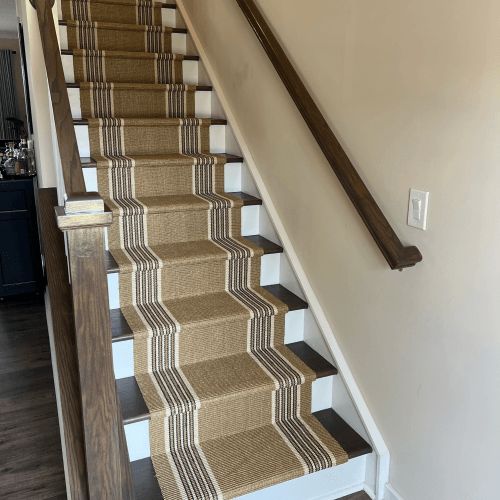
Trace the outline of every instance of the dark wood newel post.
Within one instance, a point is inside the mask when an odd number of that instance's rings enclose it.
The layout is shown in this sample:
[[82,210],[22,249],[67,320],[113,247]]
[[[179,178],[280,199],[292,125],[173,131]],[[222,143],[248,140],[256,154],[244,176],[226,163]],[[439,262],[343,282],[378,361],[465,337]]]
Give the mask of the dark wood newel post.
[[56,207],[57,222],[60,229],[66,233],[74,317],[82,406],[82,414],[89,495],[91,499],[114,499],[119,500],[132,498],[131,480],[119,402],[118,403],[113,368],[107,281],[104,258],[104,230],[112,223],[112,214],[105,210],[104,202],[98,193],[85,193],[69,197],[64,208]]

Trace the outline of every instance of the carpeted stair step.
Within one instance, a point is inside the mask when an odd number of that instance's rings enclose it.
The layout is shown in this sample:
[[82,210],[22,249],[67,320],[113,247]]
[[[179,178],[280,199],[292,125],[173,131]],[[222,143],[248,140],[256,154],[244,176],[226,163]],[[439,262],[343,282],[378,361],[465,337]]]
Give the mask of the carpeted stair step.
[[[117,389],[122,411],[123,421],[125,425],[149,419],[151,415],[135,377],[128,377],[117,380]],[[300,341],[284,345],[283,349],[291,352],[314,373],[314,378],[318,379],[338,374],[338,370],[330,363],[313,349],[305,341]]]
[[[271,285],[263,286],[263,288],[285,304],[289,312],[300,310],[308,308],[308,303],[278,283],[277,285]],[[122,313],[121,309],[112,309],[110,312],[111,323],[112,341],[117,342],[129,340],[133,339],[133,332]]]
[[211,97],[212,87],[177,84],[147,84],[82,82],[67,84],[73,118],[77,119],[98,118],[151,118],[192,117],[207,118],[211,117]]
[[[181,75],[177,74],[176,83],[182,83],[188,85],[198,85],[199,81],[199,58],[195,56],[189,56],[185,55],[186,50],[183,45],[179,50],[173,53],[183,57],[176,69],[181,68]],[[75,74],[75,63],[80,64],[89,59],[75,61],[72,50],[62,49],[61,54],[65,81],[69,83],[78,83]],[[138,77],[136,75],[131,83],[173,83],[168,81],[155,79],[150,79],[144,82],[137,82]],[[92,62],[99,68],[101,59],[95,57]],[[78,76],[83,81],[87,81],[82,75],[82,69],[80,65]],[[90,78],[88,81],[93,81]],[[122,83],[128,83],[127,81]]]
[[[239,311],[244,313],[223,318],[219,317],[216,323],[208,322],[191,325],[187,324],[182,329],[182,334],[178,337],[179,353],[178,363],[182,364],[198,362],[236,354],[247,351],[246,328],[248,315],[243,311]],[[136,337],[124,316],[121,308],[110,309],[111,327],[116,378],[132,377],[136,372],[133,353],[145,338],[141,333],[141,327],[135,329]],[[275,344],[291,343],[303,339],[298,330],[303,329],[304,311],[308,307],[307,303],[281,285],[268,285],[261,287],[272,295],[274,302],[279,301],[288,312],[275,317],[276,333],[274,338]],[[181,305],[189,302],[196,307],[210,305],[210,296],[198,299],[180,301]],[[225,299],[231,304],[226,294]]]
[[[189,295],[169,300],[163,300],[164,306],[175,319],[184,333],[180,340],[188,343],[193,335],[201,336],[217,328],[221,335],[232,335],[239,346],[245,346],[246,325],[251,316],[249,310],[228,291],[216,291],[212,293],[206,293],[207,287],[201,284],[204,293],[197,295]],[[127,290],[133,284],[121,283],[125,280],[120,280],[120,298],[122,312],[135,334],[135,338],[148,338],[149,334],[142,317],[145,314],[137,310],[137,305],[132,305],[131,289]],[[266,314],[275,318],[284,316],[288,311],[288,307],[269,291],[253,282],[251,286],[253,292],[264,298],[267,303],[273,304],[274,312],[270,311]],[[150,309],[156,306],[156,303],[144,301],[140,304],[146,309]],[[182,355],[191,356],[193,352],[189,351],[180,354]],[[276,341],[280,337],[276,333]],[[213,354],[218,355],[215,349]],[[203,355],[209,354],[207,350]],[[165,328],[170,326],[165,324]]]
[[[317,378],[317,373],[299,358],[292,349],[284,344],[263,349],[257,357],[254,353],[244,352],[188,364],[151,375],[139,372],[134,377],[144,398],[146,405],[148,417],[153,420],[178,415],[182,418],[196,410],[198,421],[198,436],[201,443],[266,426],[273,412],[273,402],[272,393],[277,389],[274,380],[261,369],[259,355],[274,359],[276,363],[285,362],[302,374],[300,378],[284,378],[282,385],[297,393],[292,397],[298,398],[304,408],[311,408],[312,396],[312,384]],[[156,385],[165,383],[166,379],[175,389],[165,399],[157,397]],[[196,393],[196,399],[192,400],[180,393],[182,384],[189,384],[190,389]],[[336,374],[336,369],[332,367],[325,376]],[[120,387],[128,379],[119,379],[116,386]],[[136,422],[138,416],[132,416]],[[212,418],[217,414],[217,419]]]
[[180,34],[184,36],[182,40],[184,46],[187,29],[162,26],[153,26],[105,22],[99,22],[67,20],[60,20],[59,24],[64,30],[65,39],[61,39],[61,47],[65,49],[108,50],[138,52],[176,52],[175,47],[181,44],[176,43],[177,39],[181,40]]
[[[193,190],[192,171],[193,165],[198,160],[191,155],[176,154],[154,155],[140,155],[128,156],[134,163],[135,197],[163,195],[192,194]],[[211,155],[211,159],[214,163],[214,171],[217,182],[217,190],[231,192],[233,196],[238,196],[242,198],[245,205],[260,204],[260,202],[242,193],[234,193],[241,188],[241,164],[243,159],[237,156],[224,154]],[[109,191],[106,187],[110,171],[110,162],[108,157],[97,155],[95,159],[84,158],[82,164],[83,168],[92,167],[96,168],[95,172],[84,171],[84,175],[91,182],[90,177],[101,186],[101,194],[105,197],[109,197]],[[215,130],[210,127],[211,139],[218,136],[211,133]]]
[[62,56],[72,56],[74,82],[103,82],[126,83],[183,83],[183,61],[199,61],[199,56],[167,53],[152,53],[128,51],[90,50],[79,49],[69,50],[61,50]]
[[[179,127],[181,127],[184,134],[189,134],[193,127],[199,127],[200,131],[197,135],[197,139],[204,154],[213,153],[217,155],[224,151],[225,145],[225,128],[228,120],[209,118],[194,118],[182,119],[170,118],[168,119],[105,119],[110,125],[106,127],[109,133],[108,137],[114,137],[109,147],[115,147],[116,137],[126,141],[127,146],[127,156],[133,157],[149,155],[160,156],[175,154],[179,154]],[[92,141],[96,144],[100,144],[100,135],[104,119],[73,119],[79,151],[82,157],[97,155],[92,152]]]
[[[161,245],[188,242],[197,242],[208,238],[206,227],[208,217],[213,211],[207,201],[192,195],[176,195],[169,197],[151,197],[150,199],[142,198],[141,201],[147,209],[137,208],[136,215],[124,216],[120,215],[118,204],[120,200],[113,200],[105,199],[106,204],[113,213],[113,223],[108,231],[110,250],[118,246],[123,234],[131,235],[124,226],[128,227],[143,214],[148,213],[143,227],[148,231],[148,246],[153,247]],[[232,205],[228,210],[228,222],[236,234],[241,226],[241,208],[245,205],[260,205],[260,199],[247,195],[243,198],[227,193],[222,198],[228,200]],[[135,248],[136,244],[130,243],[126,248],[131,249]],[[164,198],[169,198],[167,203]]]
[[[248,235],[250,236],[240,237],[245,241],[247,241],[257,247],[263,248],[262,249],[263,256],[264,255],[283,253],[283,248],[279,245],[267,239],[260,235]],[[115,259],[110,251],[105,251],[105,264],[107,273],[115,273],[119,271],[119,267]],[[255,200],[261,201],[255,198]]]
[[176,9],[175,3],[153,2],[141,2],[125,0],[61,0],[62,15],[64,20],[84,20],[102,22],[111,22],[123,24],[156,25],[161,26],[165,18],[162,14],[162,9]]
[[[363,456],[372,452],[371,446],[357,433],[332,409],[327,409],[313,413],[313,415],[342,447],[350,460]],[[146,458],[131,462],[132,478],[134,489],[136,500],[161,500],[163,499],[151,458]],[[237,464],[244,463],[241,456],[234,462]],[[284,498],[279,496],[274,496],[274,498]]]

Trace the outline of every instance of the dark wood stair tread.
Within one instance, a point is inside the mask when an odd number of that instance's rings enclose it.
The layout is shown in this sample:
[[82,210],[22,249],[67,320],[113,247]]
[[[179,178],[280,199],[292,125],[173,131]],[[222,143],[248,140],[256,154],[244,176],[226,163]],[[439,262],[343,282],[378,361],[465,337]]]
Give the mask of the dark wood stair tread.
[[[243,157],[226,153],[217,153],[217,156],[224,157],[227,163],[241,163],[244,161]],[[93,158],[89,157],[81,157],[82,168],[95,168],[97,164]]]
[[[112,342],[124,341],[133,339],[133,333],[128,324],[120,309],[110,309],[111,330],[112,336]],[[308,308],[308,303],[294,294],[281,285],[268,285],[263,287],[278,298],[287,305],[290,311],[299,310]]]
[[327,360],[305,342],[303,341],[293,342],[285,345],[312,370],[316,373],[317,378],[322,378],[338,374],[338,370]]
[[275,296],[287,305],[290,311],[300,310],[308,308],[308,303],[280,284],[275,284],[262,287]]
[[268,254],[283,253],[283,247],[276,243],[260,235],[251,235],[249,236],[245,236],[244,238],[249,240],[257,246],[262,248],[264,250],[264,254]]
[[[313,414],[323,425],[329,432],[341,445],[347,453],[350,459],[373,452],[371,446],[360,436],[332,409],[326,409]],[[163,499],[155,474],[154,468],[150,458],[143,459],[131,462],[132,479],[134,487],[135,496],[137,500],[161,500]]]
[[[128,424],[149,419],[149,412],[135,377],[127,377],[116,380],[118,394],[121,407],[124,424]],[[335,375],[339,372],[335,367],[303,341],[292,343],[286,346],[291,349],[309,368],[315,372],[317,378],[323,378],[331,375]]]
[[[244,237],[244,238],[249,240],[264,250],[264,254],[269,254],[282,253],[284,249],[279,245],[259,235],[252,235]],[[105,264],[107,273],[112,273],[120,271],[118,265],[110,252],[106,250],[105,255]]]
[[331,435],[334,436],[337,441],[348,454],[349,460],[372,452],[371,446],[335,412],[330,409],[325,409],[314,413],[314,415]]
[[[213,91],[213,87],[209,85],[197,85],[196,87],[196,91]],[[66,83],[67,88],[78,88],[78,90],[81,86],[81,83]],[[156,85],[161,85],[163,84],[158,84],[157,84]],[[151,84],[149,84],[147,85],[151,85]],[[164,84],[164,85],[168,85],[166,84]]]
[[[227,125],[227,120],[223,119],[215,119],[211,118],[210,121],[210,125]],[[88,120],[86,119],[73,119],[73,123],[75,126],[80,125],[88,125]]]
[[[183,60],[199,61],[199,56],[195,55],[182,55]],[[66,49],[61,49],[61,55],[71,55],[72,57],[74,49]],[[113,52],[108,50],[107,53]],[[132,53],[136,52],[130,51],[128,52]],[[77,49],[75,49],[75,50],[79,50]]]
[[[185,28],[171,28],[173,33],[187,34],[188,32],[189,31]],[[68,25],[68,21],[67,20],[59,19],[58,23],[60,27],[61,26],[66,26]],[[175,7],[170,7],[173,8],[177,8]],[[171,4],[174,5],[176,4]]]

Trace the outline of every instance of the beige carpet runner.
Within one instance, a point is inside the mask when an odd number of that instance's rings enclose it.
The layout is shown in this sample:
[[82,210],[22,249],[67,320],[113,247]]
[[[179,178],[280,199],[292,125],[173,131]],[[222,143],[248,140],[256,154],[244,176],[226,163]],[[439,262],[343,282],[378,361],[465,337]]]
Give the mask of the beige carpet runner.
[[284,345],[284,318],[288,307],[259,286],[261,249],[241,237],[240,199],[224,192],[224,157],[209,154],[209,120],[194,118],[194,87],[182,85],[182,56],[171,55],[171,29],[161,27],[161,10],[148,0],[118,0],[108,1],[62,0],[70,47],[74,52],[75,79],[81,83],[81,105],[83,116],[88,119],[91,153],[97,164],[99,190],[113,212],[113,224],[109,233],[109,247],[120,267],[120,296],[122,312],[134,333],[135,375],[151,414],[150,437],[152,460],[165,499],[212,499],[233,497],[347,461],[346,453],[310,413],[313,372]]

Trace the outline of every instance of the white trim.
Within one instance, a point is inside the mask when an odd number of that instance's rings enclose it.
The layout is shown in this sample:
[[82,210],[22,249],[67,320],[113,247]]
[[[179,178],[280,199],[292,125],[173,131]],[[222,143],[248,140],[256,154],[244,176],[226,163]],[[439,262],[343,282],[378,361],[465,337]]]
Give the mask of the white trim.
[[386,490],[384,500],[404,500],[402,496],[397,492],[391,484],[392,483],[388,483],[386,486]]
[[307,277],[279,215],[268,192],[239,125],[239,121],[233,113],[227,99],[220,80],[211,63],[200,41],[198,34],[189,17],[183,0],[177,0],[177,6],[186,24],[193,41],[215,90],[242,151],[245,161],[253,176],[271,219],[282,242],[291,264],[303,289],[310,307],[322,331],[323,335],[341,376],[354,403],[369,436],[377,457],[376,492],[376,500],[383,500],[386,485],[389,477],[390,457],[389,451],[364,399],[337,341],[332,327],[329,323],[317,297]]

